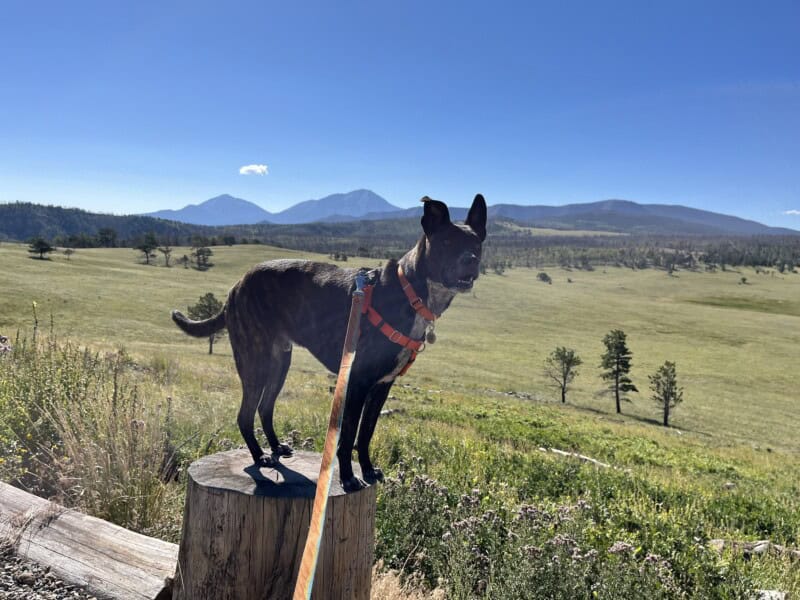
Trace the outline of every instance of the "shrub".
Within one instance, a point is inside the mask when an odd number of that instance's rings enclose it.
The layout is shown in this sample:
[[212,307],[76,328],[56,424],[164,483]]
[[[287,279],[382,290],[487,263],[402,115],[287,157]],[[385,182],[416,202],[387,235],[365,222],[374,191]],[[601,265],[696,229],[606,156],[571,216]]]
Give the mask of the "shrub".
[[155,405],[145,400],[130,361],[123,351],[106,354],[95,353],[69,343],[58,343],[52,335],[41,342],[15,341],[14,349],[0,358],[0,436],[0,478],[105,519],[139,531],[160,523],[166,486],[160,476],[169,448],[170,405]]

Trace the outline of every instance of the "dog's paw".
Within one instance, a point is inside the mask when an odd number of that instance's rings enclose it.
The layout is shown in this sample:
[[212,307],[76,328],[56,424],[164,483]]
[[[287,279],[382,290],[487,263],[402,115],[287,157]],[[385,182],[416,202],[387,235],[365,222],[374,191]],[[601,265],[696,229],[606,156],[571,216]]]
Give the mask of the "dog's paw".
[[367,483],[372,484],[378,482],[382,482],[384,479],[384,475],[381,469],[376,467],[373,467],[368,469],[362,469],[363,478]]
[[270,468],[274,468],[279,463],[278,458],[271,455],[263,454],[256,462],[257,466],[262,467]]
[[354,476],[346,480],[342,480],[342,486],[345,492],[347,493],[356,492],[368,486],[364,481],[357,477]]
[[293,448],[286,444],[280,444],[273,452],[273,456],[293,456]]

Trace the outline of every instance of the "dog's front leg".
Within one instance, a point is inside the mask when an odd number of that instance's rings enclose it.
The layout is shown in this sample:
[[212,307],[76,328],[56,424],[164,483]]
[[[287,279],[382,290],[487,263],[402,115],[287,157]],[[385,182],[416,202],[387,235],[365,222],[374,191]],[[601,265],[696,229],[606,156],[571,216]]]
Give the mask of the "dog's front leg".
[[347,492],[356,491],[366,486],[365,482],[354,476],[352,466],[352,453],[360,416],[369,390],[372,385],[372,380],[365,383],[363,377],[359,377],[356,372],[352,372],[345,402],[337,454],[340,476],[343,489]]
[[363,477],[366,482],[371,483],[384,480],[382,470],[373,465],[370,458],[369,447],[382,408],[387,398],[394,381],[386,383],[380,383],[374,386],[370,391],[363,409],[358,434],[357,451]]

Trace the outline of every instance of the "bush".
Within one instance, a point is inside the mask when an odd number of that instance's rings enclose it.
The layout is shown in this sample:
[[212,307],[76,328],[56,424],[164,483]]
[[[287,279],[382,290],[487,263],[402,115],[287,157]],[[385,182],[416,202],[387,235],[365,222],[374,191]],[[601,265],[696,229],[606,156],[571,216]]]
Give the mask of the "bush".
[[16,341],[12,350],[0,356],[0,472],[0,478],[112,522],[140,531],[159,524],[164,504],[165,486],[160,476],[171,447],[169,438],[170,408],[168,404],[156,405],[145,400],[130,361],[123,351],[106,354],[95,353],[69,343],[60,343],[51,337],[41,342]]

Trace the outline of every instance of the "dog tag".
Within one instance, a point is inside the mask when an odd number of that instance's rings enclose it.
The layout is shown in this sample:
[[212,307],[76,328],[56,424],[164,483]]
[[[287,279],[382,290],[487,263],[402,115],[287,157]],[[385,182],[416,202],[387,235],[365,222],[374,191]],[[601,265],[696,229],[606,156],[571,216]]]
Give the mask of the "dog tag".
[[426,334],[426,343],[430,344],[434,344],[436,340],[436,336],[433,325],[432,325],[428,327]]

